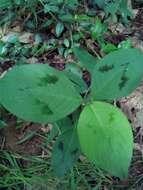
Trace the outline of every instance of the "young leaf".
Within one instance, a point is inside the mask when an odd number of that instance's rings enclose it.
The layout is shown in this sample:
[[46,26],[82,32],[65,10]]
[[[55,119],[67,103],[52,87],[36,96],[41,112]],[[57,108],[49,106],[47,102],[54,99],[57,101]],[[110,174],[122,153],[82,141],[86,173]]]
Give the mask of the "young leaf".
[[56,36],[59,37],[60,37],[60,36],[64,29],[64,25],[60,22],[56,25]]
[[79,157],[80,152],[79,149],[79,145],[77,135],[75,131],[73,130],[68,130],[60,136],[59,137],[56,142],[53,150],[52,159],[52,165],[55,172],[58,176],[62,176],[73,167],[73,166]]
[[68,49],[70,45],[70,42],[66,37],[63,42],[64,46],[65,45]]
[[86,84],[82,78],[83,72],[82,74],[82,70],[73,63],[69,63],[71,64],[67,64],[64,71],[65,75],[69,78],[79,93],[84,93],[87,89],[88,88]]
[[118,44],[118,48],[121,49],[119,48],[125,49],[132,48],[132,41],[130,39],[126,39],[128,40],[123,41]]
[[115,45],[111,43],[106,43],[108,44],[104,44],[103,43],[102,48],[101,50],[106,53],[109,53],[117,50],[118,49]]
[[96,40],[100,37],[101,37],[101,36],[103,33],[103,25],[100,19],[97,17],[96,19],[96,23],[91,27],[91,31],[92,37],[95,41]]
[[97,167],[101,168],[115,176],[122,178],[127,178],[128,168],[131,160],[133,147],[133,137],[130,125],[127,119],[123,113],[117,108],[107,103],[101,102],[95,102],[87,106],[86,106],[82,113],[81,113],[78,125],[78,134],[82,152],[87,156],[89,160],[93,161]]
[[132,19],[130,18],[134,18],[134,13],[133,15],[132,9],[131,11],[128,7],[128,1],[122,0],[120,0],[120,4],[119,11],[121,15],[124,22],[124,23],[128,23],[129,18]]
[[47,4],[45,4],[44,7],[44,13],[50,13],[48,12],[58,13],[59,11],[59,7],[55,5],[50,4],[52,5],[49,4],[49,3]]
[[86,69],[91,73],[93,72],[93,68],[94,68],[97,62],[97,59],[90,54],[85,50],[81,48],[76,47],[75,49],[74,47],[74,53],[76,57],[79,61],[81,65],[81,67],[85,68]]
[[25,120],[30,121],[44,123],[53,122],[62,118],[74,111],[80,104],[82,99],[80,95],[76,91],[72,84],[64,74],[47,65],[37,64],[33,64],[29,65],[24,65],[15,67],[11,70],[7,72],[5,76],[0,80],[0,87],[1,91],[0,96],[0,103],[7,109],[12,113],[21,118]]
[[137,49],[120,49],[122,50],[115,51],[109,54],[102,59],[99,64],[96,64],[94,71],[92,75],[91,94],[95,99],[96,100],[111,100],[125,96],[129,94],[136,88],[143,77],[143,53],[139,52],[141,51]]

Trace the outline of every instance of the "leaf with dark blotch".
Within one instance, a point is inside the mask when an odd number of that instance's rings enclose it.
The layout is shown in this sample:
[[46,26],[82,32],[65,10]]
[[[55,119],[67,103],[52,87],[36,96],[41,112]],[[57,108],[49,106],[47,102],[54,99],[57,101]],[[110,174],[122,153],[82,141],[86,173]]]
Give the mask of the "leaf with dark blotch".
[[111,100],[123,97],[129,95],[139,84],[143,77],[143,54],[140,50],[133,48],[129,49],[121,49],[113,52],[105,56],[99,63],[95,65],[94,70],[92,75],[91,88],[91,96],[96,100]]
[[78,108],[82,100],[81,96],[79,94],[74,87],[71,81],[62,73],[51,67],[46,64],[32,64],[28,65],[24,65],[16,66],[7,72],[5,76],[0,80],[0,87],[1,91],[0,96],[0,102],[5,108],[18,117],[27,121],[31,121],[35,122],[44,123],[53,122],[63,118],[71,113]]

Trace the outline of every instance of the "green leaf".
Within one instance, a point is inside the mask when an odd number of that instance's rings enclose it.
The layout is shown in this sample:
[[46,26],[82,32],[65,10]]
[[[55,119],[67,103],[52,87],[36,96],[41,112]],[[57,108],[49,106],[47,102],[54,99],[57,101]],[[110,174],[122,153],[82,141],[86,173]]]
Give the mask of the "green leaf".
[[122,0],[120,0],[120,4],[119,11],[121,15],[124,22],[127,23],[128,23],[128,20],[129,18],[132,19],[134,18],[134,13],[133,15],[132,9],[131,11],[128,7],[128,1]]
[[62,176],[73,167],[73,166],[79,157],[80,152],[79,149],[79,145],[77,135],[74,129],[72,130],[66,131],[66,132],[59,136],[59,137],[56,142],[53,150],[52,159],[52,166],[55,172],[58,176]]
[[118,44],[118,48],[126,49],[131,48],[132,48],[132,41],[130,39],[126,39],[128,40],[123,41]]
[[104,8],[106,1],[107,0],[92,0],[94,1],[90,1],[98,5],[100,9],[101,8]]
[[107,103],[101,102],[94,102],[84,108],[83,112],[81,113],[78,125],[78,134],[82,152],[87,156],[89,160],[95,162],[96,166],[110,173],[115,176],[122,178],[127,178],[128,169],[131,160],[133,147],[133,137],[130,125],[127,119],[123,113],[117,108]]
[[0,56],[5,56],[6,55],[8,50],[7,45],[4,44],[6,43],[0,42]]
[[81,96],[78,94],[72,84],[64,74],[47,65],[37,64],[33,64],[29,65],[24,65],[15,67],[11,70],[7,72],[5,76],[0,80],[0,87],[1,91],[0,96],[0,103],[7,109],[12,113],[21,118],[25,120],[30,121],[44,123],[53,122],[62,118],[74,111],[80,104],[82,100]]
[[82,78],[82,74],[83,75],[81,70],[78,66],[73,63],[68,63],[70,64],[67,64],[65,69],[64,72],[66,75],[71,81],[79,93],[85,93],[87,89],[88,88],[86,84]]
[[86,15],[77,15],[77,13],[74,17],[74,20],[77,22],[86,21],[90,21],[91,19],[92,18]]
[[63,133],[72,129],[73,128],[73,124],[71,118],[69,118],[68,116],[56,122],[54,125],[55,126],[58,128],[59,128],[60,132]]
[[141,51],[137,49],[120,49],[122,50],[115,51],[109,54],[102,59],[99,64],[96,64],[92,77],[91,91],[91,95],[96,99],[94,100],[111,100],[125,96],[129,95],[132,91],[136,88],[143,77],[143,53],[139,52]]
[[126,0],[117,0],[106,4],[106,5],[104,9],[107,14],[111,14],[114,19],[116,16],[117,15],[121,15],[122,19],[123,22],[127,24],[129,20],[129,17],[131,20],[134,16],[133,13],[128,7],[128,1]]
[[110,2],[112,3],[108,3],[105,7],[105,11],[107,14],[111,14],[113,18],[118,10],[119,6],[119,2]]
[[106,43],[108,44],[104,44],[103,43],[102,48],[101,50],[106,53],[109,53],[117,50],[117,48],[114,44],[110,43]]
[[0,0],[0,9],[2,9],[11,8],[13,4],[12,5],[12,0]]
[[97,39],[102,35],[103,31],[103,25],[101,21],[98,17],[96,17],[96,21],[94,25],[91,27],[91,31],[92,37],[95,41]]
[[94,68],[97,62],[97,59],[90,54],[85,50],[81,48],[77,47],[76,46],[73,50],[76,57],[79,61],[81,65],[81,67],[82,67],[86,69],[90,72],[92,73],[93,72],[93,68]]
[[51,5],[53,4],[49,5],[51,4],[45,4],[44,7],[44,13],[50,13],[48,12],[58,13],[59,11],[59,7],[55,5]]
[[70,44],[69,40],[66,38],[65,38],[63,42],[64,45],[68,48],[69,48]]
[[64,25],[60,22],[58,24],[57,22],[56,29],[56,36],[59,37],[60,37],[60,36],[62,33],[64,29]]
[[70,23],[74,21],[74,18],[72,14],[66,13],[68,14],[60,15],[59,16],[60,20],[64,22],[69,22]]

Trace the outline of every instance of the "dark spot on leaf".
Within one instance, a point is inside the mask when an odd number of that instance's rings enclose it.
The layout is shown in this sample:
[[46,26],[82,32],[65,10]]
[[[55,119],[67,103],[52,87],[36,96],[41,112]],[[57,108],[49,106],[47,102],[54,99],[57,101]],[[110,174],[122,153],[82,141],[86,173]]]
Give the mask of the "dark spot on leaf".
[[54,84],[59,80],[57,76],[50,74],[52,75],[49,74],[45,74],[47,75],[39,79],[41,80],[38,82],[38,86],[46,86],[48,84]]
[[42,104],[43,106],[44,103],[39,99],[35,99],[35,104],[41,105]]
[[24,91],[26,89],[22,88],[19,88],[19,91]]
[[43,104],[42,110],[42,114],[48,115],[52,115],[53,113],[53,112],[46,103],[44,106]]
[[93,132],[95,134],[98,132],[94,129]]
[[88,123],[87,127],[92,130],[92,131],[95,135],[97,132],[94,128],[93,130],[93,125],[89,124]]
[[71,154],[75,155],[76,154],[80,151],[76,148],[75,150],[71,151]]
[[88,124],[87,127],[89,128],[93,128],[93,125]]
[[129,79],[128,80],[128,76],[127,78],[124,74],[121,78],[121,82],[119,84],[119,89],[122,90],[123,86],[124,88],[126,84]]
[[127,62],[120,65],[126,68],[124,69],[126,70],[130,63],[131,62]]
[[31,89],[28,87],[24,87],[26,88],[22,87],[18,89],[20,90],[18,91],[23,91]]
[[122,90],[122,89],[126,84],[129,79],[128,78],[126,75],[127,71],[128,71],[128,67],[130,63],[128,62],[125,63],[120,66],[124,66],[124,68],[121,78],[121,82],[119,84],[119,89]]
[[36,99],[35,102],[37,104],[41,107],[41,113],[45,115],[52,115],[53,113],[53,111],[52,111],[47,103],[46,101],[46,103],[41,101],[42,100]]
[[99,71],[102,72],[107,72],[113,69],[114,67],[113,63],[112,65],[106,65],[99,68]]
[[64,150],[64,144],[61,140],[58,144],[58,148],[62,151]]

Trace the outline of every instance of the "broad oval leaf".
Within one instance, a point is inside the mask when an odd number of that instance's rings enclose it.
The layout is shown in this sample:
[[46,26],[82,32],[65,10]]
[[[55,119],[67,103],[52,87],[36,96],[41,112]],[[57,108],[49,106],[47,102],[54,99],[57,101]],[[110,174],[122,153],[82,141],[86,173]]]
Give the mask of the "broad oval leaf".
[[21,118],[28,121],[38,122],[43,123],[52,122],[60,119],[64,117],[74,111],[80,104],[82,99],[80,95],[76,91],[72,84],[63,73],[52,68],[47,65],[39,64],[32,64],[30,65],[24,65],[15,67],[11,70],[7,72],[5,76],[0,80],[0,103],[8,110],[12,113]]
[[115,51],[111,53],[106,56],[95,66],[94,71],[92,75],[91,94],[94,98],[96,100],[111,100],[125,96],[129,95],[132,91],[136,88],[143,77],[143,53],[139,52],[141,51],[137,49],[124,49],[116,51]]
[[110,173],[115,176],[122,178],[127,177],[128,169],[131,160],[133,147],[133,137],[130,125],[127,119],[123,113],[117,108],[107,103],[101,102],[95,102],[86,106],[80,116],[78,124],[78,132],[79,140],[82,152],[87,156],[89,160],[95,162],[96,166]]

